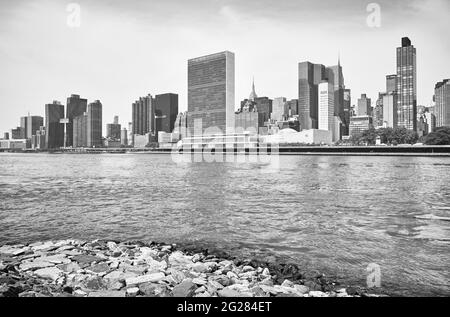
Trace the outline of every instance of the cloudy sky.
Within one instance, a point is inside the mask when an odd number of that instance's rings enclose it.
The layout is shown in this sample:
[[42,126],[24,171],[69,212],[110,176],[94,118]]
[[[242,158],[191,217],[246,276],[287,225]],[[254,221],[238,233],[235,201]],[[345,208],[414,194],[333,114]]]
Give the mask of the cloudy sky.
[[[431,103],[435,83],[450,76],[450,38],[447,33],[450,28],[450,0],[377,1],[351,0],[143,0],[78,0],[71,1],[53,0],[0,0],[0,133],[19,125],[19,117],[27,114],[44,115],[44,105],[54,100],[65,102],[69,94],[78,94],[90,100],[100,99],[104,106],[103,123],[111,122],[114,115],[119,115],[121,124],[131,121],[131,103],[141,95],[171,92],[180,94],[180,111],[187,109],[187,59],[229,49],[236,54],[236,104],[249,95],[253,75],[258,96],[297,98],[297,63],[306,60],[331,66],[336,64],[340,52],[346,86],[352,90],[353,104],[361,93],[366,93],[375,100],[379,92],[385,90],[385,75],[395,73],[395,55],[402,36],[409,36],[417,49],[418,77],[418,103],[426,105]],[[373,11],[368,12],[367,5],[375,1],[381,7],[381,27],[370,27],[366,20]],[[79,4],[81,11],[80,27],[70,27],[68,5],[73,2]]]

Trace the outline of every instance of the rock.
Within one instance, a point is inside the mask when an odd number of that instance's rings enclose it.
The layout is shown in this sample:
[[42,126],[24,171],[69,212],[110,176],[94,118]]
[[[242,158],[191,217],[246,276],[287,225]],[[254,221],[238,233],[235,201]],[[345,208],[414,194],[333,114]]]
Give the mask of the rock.
[[207,284],[209,290],[210,288],[213,289],[215,291],[219,290],[224,288],[224,286],[218,282],[213,280],[209,280]]
[[304,285],[308,287],[311,291],[322,291],[322,286],[319,284],[313,281],[307,281],[303,283],[305,284]]
[[294,285],[294,289],[295,289],[297,293],[301,294],[305,294],[309,292],[309,288],[303,285]]
[[206,285],[207,283],[207,281],[201,278],[195,278],[191,281],[195,284],[200,285]]
[[28,297],[28,298],[32,297],[36,297],[36,292],[32,291],[29,291],[21,293],[17,296],[20,297]]
[[207,291],[203,293],[198,293],[193,297],[203,297],[208,298],[213,296]]
[[261,274],[262,276],[266,276],[267,277],[271,276],[270,272],[268,268],[264,268]]
[[73,293],[74,296],[79,297],[84,297],[88,294],[87,293],[81,290],[75,290]]
[[209,269],[207,265],[203,263],[199,262],[192,265],[192,269],[196,272],[201,273],[205,273],[209,271]]
[[259,297],[264,297],[268,296],[266,292],[264,292],[262,288],[258,286],[257,286],[250,288],[250,292],[254,294],[254,296]]
[[170,269],[166,272],[169,274],[170,274],[176,283],[177,284],[181,283],[186,277],[184,273],[180,271],[174,269]]
[[173,297],[179,297],[183,298],[192,297],[194,294],[197,287],[192,281],[186,280],[173,288],[172,293]]
[[156,258],[158,253],[157,251],[147,247],[141,247],[139,250],[141,254],[139,255],[137,259],[152,259]]
[[245,266],[242,268],[242,272],[244,273],[252,271],[254,271],[254,268],[250,266]]
[[114,251],[118,250],[118,247],[116,243],[114,242],[107,242],[106,245],[110,251]]
[[138,294],[140,289],[136,287],[132,287],[134,288],[128,288],[126,291],[126,295],[129,297],[136,297]]
[[121,290],[124,286],[125,288],[125,282],[123,281],[117,281],[113,282],[107,285],[109,286],[108,288],[112,290]]
[[231,281],[228,277],[223,275],[218,275],[220,276],[214,277],[214,281],[218,282],[219,283],[225,287],[231,285]]
[[114,261],[110,263],[109,266],[110,268],[114,270],[119,268],[120,263],[118,261]]
[[126,297],[126,292],[124,291],[105,291],[107,290],[103,291],[93,292],[89,293],[88,297]]
[[148,258],[146,262],[148,270],[149,271],[164,271],[166,270],[168,266],[166,261],[157,261],[151,258],[149,260]]
[[195,294],[202,293],[206,291],[207,290],[205,286],[202,286],[200,287],[195,290]]
[[143,283],[154,282],[158,282],[164,278],[166,274],[162,273],[151,273],[153,274],[148,274],[146,275],[128,278],[126,280],[126,285],[130,286],[131,285],[138,285]]
[[45,242],[40,244],[40,245],[33,246],[32,249],[35,251],[50,251],[55,250],[61,246],[59,245],[52,244],[54,243],[50,241],[49,242]]
[[100,257],[88,255],[82,254],[80,255],[75,255],[72,259],[72,260],[77,262],[82,265],[85,265],[90,264],[94,262],[99,262],[103,260]]
[[19,268],[21,271],[25,271],[39,269],[50,267],[52,267],[56,264],[52,263],[43,261],[33,261],[31,262],[24,262],[21,264],[20,264]]
[[104,279],[109,281],[109,283],[113,283],[117,281],[124,281],[129,278],[133,278],[139,276],[135,273],[131,272],[115,271],[114,271],[102,277],[104,278]]
[[294,283],[288,280],[285,280],[281,285],[281,286],[286,287],[294,287]]
[[233,272],[229,272],[228,271],[227,276],[229,279],[235,278],[233,279],[237,279],[239,278],[237,274]]
[[177,251],[169,255],[168,260],[171,266],[176,268],[177,267],[181,267],[184,269],[190,267],[192,264],[192,257],[187,256],[182,253],[183,252]]
[[76,272],[82,268],[75,262],[70,262],[72,263],[62,264],[57,266],[58,268],[67,273]]
[[22,287],[18,286],[19,287],[13,286],[9,286],[5,285],[0,287],[0,297],[19,297],[19,294],[23,292],[23,291]]
[[359,295],[359,291],[354,287],[348,287],[346,290],[347,294],[352,296]]
[[310,291],[309,294],[309,296],[314,297],[328,297],[328,295],[327,294],[320,291]]
[[228,287],[227,287],[223,289],[218,291],[219,298],[220,297],[245,297],[242,294],[235,290],[231,289]]
[[89,278],[85,281],[84,285],[85,285],[87,289],[92,290],[100,290],[107,289],[107,285],[105,281],[100,277],[92,277],[94,278]]
[[36,276],[47,279],[52,279],[50,280],[56,281],[63,273],[64,272],[55,267],[50,267],[52,268],[43,268],[36,271],[34,273]]
[[66,264],[71,263],[70,259],[67,258],[65,254],[56,254],[58,255],[45,256],[35,259],[35,261],[39,261],[48,262],[56,264]]
[[195,254],[192,258],[192,262],[196,263],[197,262],[201,261],[204,257],[203,254]]
[[95,272],[93,273],[101,274],[105,274],[110,271],[110,269],[109,265],[105,263],[101,263],[101,264],[94,265],[90,267],[86,268],[86,271]]

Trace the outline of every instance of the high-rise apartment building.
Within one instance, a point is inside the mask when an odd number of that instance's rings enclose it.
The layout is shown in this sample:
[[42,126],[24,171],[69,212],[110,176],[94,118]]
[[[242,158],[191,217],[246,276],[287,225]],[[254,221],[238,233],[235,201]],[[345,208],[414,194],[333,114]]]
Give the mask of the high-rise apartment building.
[[66,146],[69,147],[74,146],[73,137],[73,124],[74,118],[83,115],[87,110],[87,99],[83,99],[78,95],[73,94],[67,98],[66,115],[66,119],[68,119],[66,130],[67,135]]
[[87,147],[102,147],[102,106],[101,101],[97,100],[94,102],[89,104],[87,110]]
[[334,98],[335,94],[334,85],[327,81],[323,81],[318,87],[319,96],[318,127],[319,130],[324,130],[332,132],[333,137],[333,141],[339,140],[340,136],[336,135],[335,131],[335,102]]
[[441,82],[438,82],[435,86],[435,92],[434,96],[435,106],[434,112],[436,119],[436,127],[450,126],[450,79],[446,79]]
[[60,120],[64,118],[64,106],[59,101],[55,101],[51,104],[45,105],[45,126],[46,144],[47,148],[52,149],[59,148],[64,146],[64,124],[60,124]]
[[371,115],[371,99],[367,97],[367,95],[366,94],[362,94],[360,99],[358,99],[358,102],[356,112],[356,116],[362,116]]
[[410,39],[405,36],[402,40],[402,46],[397,48],[397,73],[398,113],[398,125],[414,131],[417,131],[417,88],[416,71],[417,73],[416,64],[416,48],[411,43]]
[[154,99],[150,93],[146,97],[141,97],[136,101],[132,105],[132,128],[131,133],[134,135],[145,135],[154,131],[155,112]]
[[160,132],[172,133],[174,129],[176,119],[178,115],[178,95],[171,93],[156,95],[154,99],[155,107],[155,136],[157,137]]
[[118,122],[118,116],[115,116],[114,118],[114,122],[109,124],[108,123],[106,127],[107,131],[106,138],[112,140],[120,140],[121,138],[121,126]]
[[235,125],[235,57],[234,53],[227,51],[188,60],[188,127],[191,134],[215,134],[219,133],[228,134],[233,133]]

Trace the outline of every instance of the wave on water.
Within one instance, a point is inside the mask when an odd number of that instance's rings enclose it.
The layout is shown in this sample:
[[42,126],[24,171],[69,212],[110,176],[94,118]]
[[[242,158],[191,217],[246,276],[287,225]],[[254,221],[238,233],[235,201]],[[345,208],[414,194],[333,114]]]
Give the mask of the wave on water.
[[444,217],[436,216],[432,214],[424,214],[426,215],[421,215],[415,216],[415,218],[423,220],[437,220],[446,221],[450,221],[450,217]]

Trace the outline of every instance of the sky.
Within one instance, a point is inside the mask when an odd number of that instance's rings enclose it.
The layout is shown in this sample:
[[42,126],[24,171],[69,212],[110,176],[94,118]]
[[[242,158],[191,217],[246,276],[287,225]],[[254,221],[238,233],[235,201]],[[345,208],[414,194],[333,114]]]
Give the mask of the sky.
[[[250,94],[253,76],[258,96],[298,98],[298,62],[309,61],[329,66],[336,65],[340,54],[346,87],[352,90],[352,104],[356,103],[359,96],[364,92],[375,102],[379,92],[385,91],[385,75],[396,73],[396,47],[400,46],[402,37],[408,36],[417,50],[418,105],[431,105],[435,83],[450,77],[450,38],[447,33],[450,28],[450,1],[446,0],[320,0],[115,0],[0,0],[0,132],[6,132],[19,125],[21,115],[45,115],[44,105],[58,99],[64,104],[71,94],[78,94],[89,101],[100,100],[103,105],[103,124],[112,122],[114,115],[118,115],[121,124],[126,125],[131,119],[131,104],[141,96],[172,92],[179,94],[179,111],[187,111],[187,59],[227,50],[236,53],[236,106]],[[376,8],[380,9],[379,21]]]

